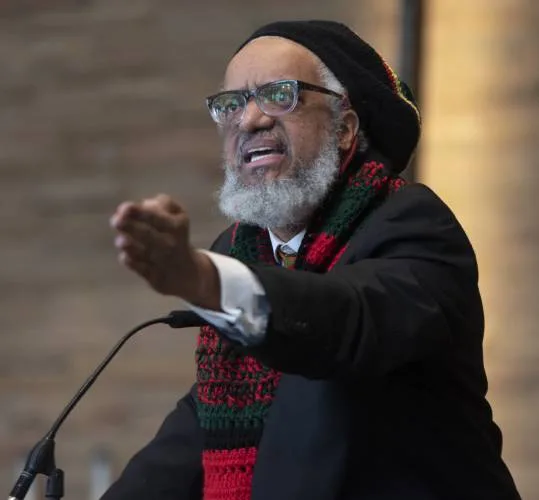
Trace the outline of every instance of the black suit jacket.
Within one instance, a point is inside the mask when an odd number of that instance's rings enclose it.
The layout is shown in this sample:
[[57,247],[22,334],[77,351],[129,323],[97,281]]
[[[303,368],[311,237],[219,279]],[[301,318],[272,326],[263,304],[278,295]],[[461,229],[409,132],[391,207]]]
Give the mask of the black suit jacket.
[[[449,208],[427,187],[415,184],[404,188],[373,213],[351,239],[350,245],[337,266],[325,275],[261,265],[250,266],[264,287],[271,309],[266,338],[252,353],[283,373],[262,437],[253,480],[253,500],[436,500],[511,500],[520,498],[501,456],[501,435],[485,399],[487,387],[482,355],[483,319],[475,256],[468,240]],[[194,409],[195,388],[178,403],[155,437],[130,463],[102,500],[200,499],[202,436]],[[230,229],[219,237],[213,249],[226,254],[230,244]]]

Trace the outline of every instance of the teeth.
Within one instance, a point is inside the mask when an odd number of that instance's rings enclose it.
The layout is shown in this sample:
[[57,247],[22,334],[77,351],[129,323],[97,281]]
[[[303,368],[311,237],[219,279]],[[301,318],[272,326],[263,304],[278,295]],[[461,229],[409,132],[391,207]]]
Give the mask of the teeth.
[[271,155],[273,153],[271,152],[267,153],[256,153],[252,154],[250,158],[250,162],[252,162]]
[[257,153],[268,151],[272,151],[272,148],[268,147],[261,147],[259,148],[255,148],[248,151],[248,153],[252,155],[252,154]]
[[258,148],[255,148],[248,151],[246,155],[246,160],[247,162],[251,162],[257,160],[270,154],[274,152],[273,148],[267,147],[262,147]]
[[262,147],[257,147],[249,149],[244,153],[243,158],[246,163],[251,163],[249,162],[260,160],[260,159],[272,154],[281,154],[284,150],[278,147],[264,146],[260,146]]

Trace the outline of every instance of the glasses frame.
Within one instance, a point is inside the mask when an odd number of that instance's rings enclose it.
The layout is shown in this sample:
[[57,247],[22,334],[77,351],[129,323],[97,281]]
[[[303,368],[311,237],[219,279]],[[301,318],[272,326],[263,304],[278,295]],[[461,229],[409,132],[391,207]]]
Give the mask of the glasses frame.
[[[290,113],[296,108],[298,101],[300,91],[312,91],[328,95],[342,99],[346,96],[326,88],[299,80],[287,79],[283,80],[279,80],[267,83],[252,89],[246,89],[222,91],[207,97],[206,102],[207,107],[212,118],[218,125],[226,125],[241,122],[250,99],[254,98],[256,104],[260,111],[268,116],[280,116]],[[281,113],[269,114],[263,110],[259,102],[259,93],[268,87],[284,83],[291,84],[294,90],[294,99],[292,104],[289,109]],[[232,94],[243,98],[242,112],[234,121],[230,122],[218,120],[212,109],[213,103],[217,97],[227,94]]]

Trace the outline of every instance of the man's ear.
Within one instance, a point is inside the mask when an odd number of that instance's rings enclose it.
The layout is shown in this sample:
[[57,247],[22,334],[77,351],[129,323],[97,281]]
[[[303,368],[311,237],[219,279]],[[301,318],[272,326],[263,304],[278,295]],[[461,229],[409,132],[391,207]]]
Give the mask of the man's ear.
[[348,109],[343,110],[341,114],[339,134],[339,145],[340,149],[346,151],[350,149],[359,131],[359,117],[353,109],[348,108]]

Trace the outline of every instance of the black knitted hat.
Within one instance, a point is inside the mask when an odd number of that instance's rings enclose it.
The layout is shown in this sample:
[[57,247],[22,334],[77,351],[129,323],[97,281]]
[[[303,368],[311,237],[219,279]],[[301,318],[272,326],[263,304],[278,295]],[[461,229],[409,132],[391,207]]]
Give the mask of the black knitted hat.
[[272,23],[258,29],[242,44],[238,50],[254,39],[265,36],[276,36],[286,38],[300,44],[318,56],[322,61],[335,75],[347,90],[352,106],[358,115],[372,146],[387,157],[392,162],[394,172],[401,172],[407,165],[419,139],[420,131],[420,113],[412,93],[406,84],[398,79],[396,74],[376,51],[345,25],[331,21],[311,20],[313,21],[289,21]]

